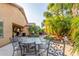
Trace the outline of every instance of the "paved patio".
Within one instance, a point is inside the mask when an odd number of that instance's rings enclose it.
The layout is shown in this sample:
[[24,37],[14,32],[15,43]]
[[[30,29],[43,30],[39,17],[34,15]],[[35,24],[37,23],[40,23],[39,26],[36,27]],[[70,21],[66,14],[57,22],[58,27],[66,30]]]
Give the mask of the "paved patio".
[[[12,49],[12,44],[9,44],[5,46],[0,48],[0,56],[12,56],[13,50],[12,51],[13,47]],[[20,51],[19,53],[18,51],[19,55],[16,53],[15,52],[15,56],[20,56]]]
[[12,48],[12,44],[9,44],[5,46],[0,48],[0,56],[12,56],[12,50],[13,52]]
[[[12,45],[13,44],[9,44],[1,48],[0,49],[0,56],[12,56],[13,51],[12,48],[13,50]],[[65,51],[66,49],[65,53],[66,55],[71,56],[73,56],[70,54],[72,47],[71,46],[66,44],[66,45],[65,49],[66,47]],[[77,56],[78,56],[76,53],[73,55]],[[17,56],[16,52],[15,55]]]

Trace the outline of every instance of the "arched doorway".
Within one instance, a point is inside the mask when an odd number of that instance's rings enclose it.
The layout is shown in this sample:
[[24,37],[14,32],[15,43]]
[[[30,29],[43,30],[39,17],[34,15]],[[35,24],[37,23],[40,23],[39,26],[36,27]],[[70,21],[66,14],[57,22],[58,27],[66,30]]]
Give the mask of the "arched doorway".
[[19,36],[22,31],[23,27],[23,26],[16,24],[13,23],[12,26],[12,31],[13,29],[12,34],[12,36],[18,35],[17,34],[18,31]]

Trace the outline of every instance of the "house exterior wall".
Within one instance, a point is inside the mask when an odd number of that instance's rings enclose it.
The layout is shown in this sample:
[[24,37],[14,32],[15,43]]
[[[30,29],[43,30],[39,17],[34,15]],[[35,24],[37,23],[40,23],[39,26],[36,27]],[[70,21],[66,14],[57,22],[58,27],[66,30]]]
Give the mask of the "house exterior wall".
[[23,33],[26,33],[26,35],[29,35],[29,31],[26,29],[29,29],[28,25],[27,27],[26,25],[23,29]]
[[[4,37],[0,38],[0,46],[2,46],[10,42],[9,38],[12,37],[12,23],[13,23],[23,26],[29,23],[26,22],[26,21],[25,17],[17,7],[11,5],[6,3],[2,3],[1,5],[0,3],[0,18],[3,23],[3,36]],[[27,30],[28,32],[28,29]]]

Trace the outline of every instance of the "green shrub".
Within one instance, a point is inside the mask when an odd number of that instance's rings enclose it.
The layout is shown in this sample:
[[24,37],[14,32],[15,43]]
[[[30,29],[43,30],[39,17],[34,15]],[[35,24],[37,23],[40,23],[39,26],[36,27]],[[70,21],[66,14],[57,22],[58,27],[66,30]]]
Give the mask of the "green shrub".
[[45,36],[47,37],[43,37],[48,40],[53,40],[54,38],[49,35]]

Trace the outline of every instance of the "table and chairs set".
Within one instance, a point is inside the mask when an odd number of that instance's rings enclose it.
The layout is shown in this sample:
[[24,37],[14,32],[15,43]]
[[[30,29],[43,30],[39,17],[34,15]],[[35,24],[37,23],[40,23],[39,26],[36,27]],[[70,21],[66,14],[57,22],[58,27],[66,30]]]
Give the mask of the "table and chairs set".
[[63,56],[64,54],[64,49],[63,51],[64,47],[63,43],[60,42],[60,43],[53,41],[48,40],[43,38],[44,37],[14,37],[9,40],[11,41],[13,48],[13,55],[14,57],[16,51],[18,55],[18,52],[20,52],[20,55],[23,56]]

